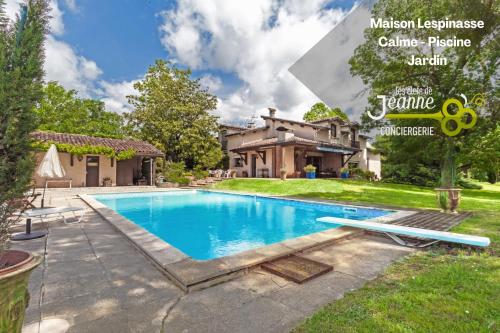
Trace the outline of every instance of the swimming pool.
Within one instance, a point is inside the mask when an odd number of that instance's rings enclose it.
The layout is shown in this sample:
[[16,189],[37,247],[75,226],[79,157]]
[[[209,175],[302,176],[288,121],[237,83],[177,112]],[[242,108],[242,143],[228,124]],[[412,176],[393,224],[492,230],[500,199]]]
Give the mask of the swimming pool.
[[93,195],[92,197],[131,221],[193,258],[199,260],[207,260],[226,256],[293,238],[339,227],[339,225],[317,222],[316,218],[328,216],[359,220],[365,220],[391,214],[393,211],[386,210],[280,199],[256,196],[194,190],[180,191]]

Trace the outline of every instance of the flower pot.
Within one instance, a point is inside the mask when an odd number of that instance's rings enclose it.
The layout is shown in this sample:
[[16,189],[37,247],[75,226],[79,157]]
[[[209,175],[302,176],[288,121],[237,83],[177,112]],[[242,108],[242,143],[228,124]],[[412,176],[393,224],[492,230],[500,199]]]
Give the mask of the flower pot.
[[458,208],[460,201],[460,195],[461,189],[455,188],[436,188],[436,196],[438,203],[439,207],[441,208],[443,212],[452,213],[457,213],[456,210]]
[[341,174],[341,178],[344,179],[350,178],[349,177],[349,172],[342,172]]
[[316,177],[316,172],[306,172],[306,178],[309,179],[315,179]]
[[281,181],[282,180],[286,180],[287,176],[286,172],[284,172],[280,174]]
[[103,183],[103,187],[111,187],[112,185],[112,181],[110,180],[104,180]]
[[0,332],[11,332],[16,333],[21,332],[24,319],[25,310],[28,305],[29,301],[28,283],[30,274],[41,262],[41,258],[22,251],[17,251],[11,250],[3,253],[0,258]]

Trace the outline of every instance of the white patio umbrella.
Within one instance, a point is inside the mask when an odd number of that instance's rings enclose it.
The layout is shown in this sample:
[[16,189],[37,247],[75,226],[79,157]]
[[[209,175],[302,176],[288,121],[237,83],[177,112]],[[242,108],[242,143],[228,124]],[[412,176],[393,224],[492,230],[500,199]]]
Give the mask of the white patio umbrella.
[[60,178],[64,177],[66,173],[61,164],[59,158],[56,146],[52,144],[47,152],[44,157],[37,171],[38,176],[45,178],[45,184],[42,197],[41,203],[41,207],[44,207],[44,200],[45,192],[47,185],[47,178]]

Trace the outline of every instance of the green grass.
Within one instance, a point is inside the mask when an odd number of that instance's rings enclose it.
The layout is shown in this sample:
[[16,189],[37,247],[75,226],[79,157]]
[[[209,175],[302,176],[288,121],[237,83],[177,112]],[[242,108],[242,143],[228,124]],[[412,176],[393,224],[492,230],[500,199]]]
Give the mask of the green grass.
[[[438,247],[418,252],[395,263],[379,278],[368,283],[362,288],[347,294],[343,299],[332,303],[320,310],[297,327],[294,332],[500,332],[499,322],[500,314],[500,259],[498,255],[500,247],[500,185],[483,184],[483,190],[463,190],[460,210],[473,211],[473,216],[463,222],[452,231],[490,237],[492,244],[486,251],[471,250],[458,247],[446,250]],[[234,179],[215,184],[215,189],[288,196],[389,205],[398,207],[438,209],[434,189],[408,185],[370,183],[361,181],[320,179],[316,180],[295,179],[286,181],[263,179]]]

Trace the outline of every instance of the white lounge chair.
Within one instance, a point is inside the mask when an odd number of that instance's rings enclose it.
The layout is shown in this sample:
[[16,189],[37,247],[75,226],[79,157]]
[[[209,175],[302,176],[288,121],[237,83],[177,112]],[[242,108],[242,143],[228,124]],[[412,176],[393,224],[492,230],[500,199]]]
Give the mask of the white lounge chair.
[[[16,233],[11,236],[11,239],[15,241],[21,241],[33,239],[43,237],[47,234],[43,231],[31,231],[32,222],[32,218],[39,218],[42,222],[44,218],[45,218],[51,215],[57,215],[63,218],[64,223],[68,224],[79,223],[82,219],[85,213],[85,209],[77,207],[66,207],[38,208],[26,210],[19,214],[26,219],[25,232]],[[62,214],[72,212],[76,216],[75,212],[81,212],[81,214],[77,221],[69,223],[67,222],[66,217]]]
[[[22,216],[28,218],[40,218],[43,222],[43,219],[51,215],[57,215],[61,217],[66,224],[76,223],[80,223],[85,213],[85,209],[80,207],[73,207],[67,206],[65,207],[39,208],[37,208],[26,210],[22,213]],[[62,214],[72,212],[76,216],[76,212],[81,212],[81,214],[77,221],[73,222],[67,222],[66,217]]]
[[[413,237],[419,237],[441,241],[463,244],[480,247],[485,247],[490,245],[490,238],[477,236],[454,233],[418,228],[395,225],[374,222],[353,220],[333,217],[323,217],[316,219],[317,221],[342,225],[357,228],[385,233],[392,239],[401,245],[410,246],[412,245],[399,238],[396,234]],[[430,243],[426,243],[425,245],[430,245]]]

